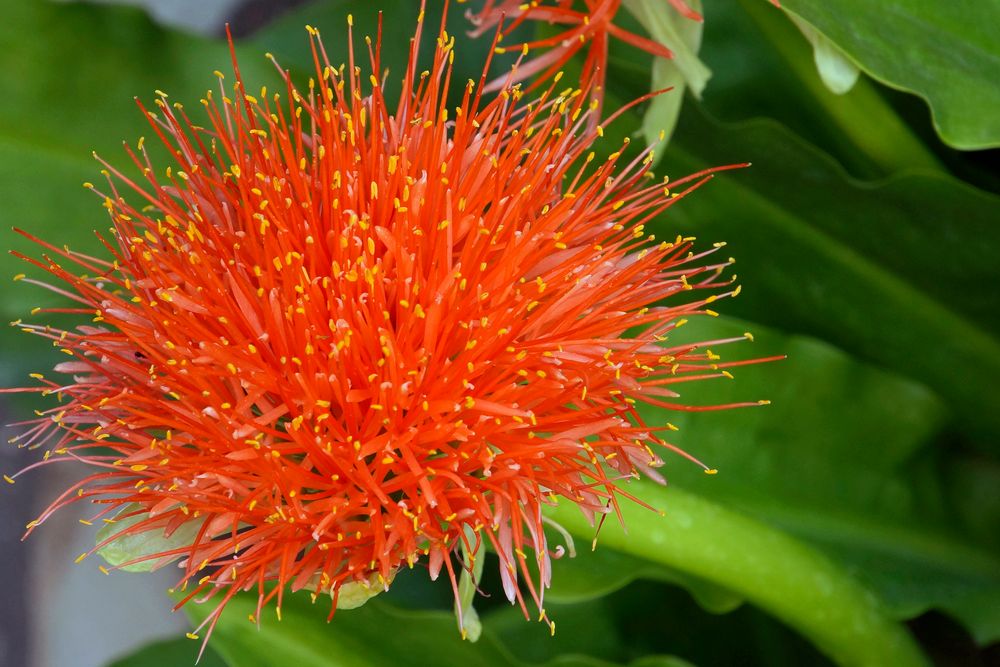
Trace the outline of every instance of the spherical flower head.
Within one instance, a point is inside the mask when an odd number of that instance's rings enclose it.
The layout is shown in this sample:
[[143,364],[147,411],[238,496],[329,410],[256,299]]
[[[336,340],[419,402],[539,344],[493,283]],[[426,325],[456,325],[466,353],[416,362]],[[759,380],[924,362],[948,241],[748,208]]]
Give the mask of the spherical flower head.
[[378,44],[368,42],[367,67],[331,65],[317,31],[310,29],[316,72],[304,91],[285,74],[282,94],[250,94],[239,74],[205,97],[198,123],[162,94],[146,117],[172,157],[169,168],[154,168],[142,141],[127,149],[140,175],[133,179],[107,162],[108,186],[101,194],[114,226],[103,259],[40,242],[48,251],[32,262],[63,284],[48,286],[78,304],[69,310],[92,321],[65,332],[40,323],[20,326],[52,341],[69,357],[34,389],[62,397],[19,438],[27,446],[49,445],[45,462],[80,460],[97,470],[61,495],[30,528],[64,505],[86,498],[101,508],[94,521],[109,521],[95,548],[106,555],[130,540],[146,546],[111,561],[120,570],[177,565],[184,597],[214,600],[210,626],[237,591],[256,590],[260,609],[291,590],[308,589],[354,605],[358,588],[384,590],[400,568],[424,563],[434,579],[444,571],[455,588],[485,545],[497,553],[504,592],[513,603],[542,605],[553,555],[542,507],[563,500],[594,519],[616,511],[623,481],[643,473],[656,479],[667,424],[645,425],[635,408],[638,401],[684,410],[672,388],[681,382],[729,374],[708,347],[728,341],[672,346],[664,340],[691,315],[710,314],[709,303],[738,291],[721,274],[731,260],[711,261],[716,247],[695,251],[690,238],[653,239],[643,226],[708,177],[704,173],[667,185],[647,179],[648,151],[620,166],[621,152],[597,160],[590,148],[600,134],[586,90],[547,88],[530,101],[510,78],[496,97],[483,97],[485,78],[460,85],[461,105],[447,107],[454,43],[442,27],[429,71],[417,69],[418,28],[397,102],[384,95]]

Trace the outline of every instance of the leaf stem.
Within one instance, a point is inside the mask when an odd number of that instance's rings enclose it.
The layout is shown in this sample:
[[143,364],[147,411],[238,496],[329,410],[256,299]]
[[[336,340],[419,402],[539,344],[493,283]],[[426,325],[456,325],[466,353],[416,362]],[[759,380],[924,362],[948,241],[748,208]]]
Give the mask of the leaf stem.
[[[905,628],[890,618],[881,601],[846,572],[815,549],[771,527],[679,489],[642,484],[642,499],[655,507],[667,508],[662,516],[628,502],[621,509],[629,534],[609,520],[599,536],[602,545],[706,579],[735,591],[802,633],[834,661],[844,666],[921,666],[929,663]],[[589,521],[568,502],[551,509],[550,516],[579,536],[591,536],[594,530]]]

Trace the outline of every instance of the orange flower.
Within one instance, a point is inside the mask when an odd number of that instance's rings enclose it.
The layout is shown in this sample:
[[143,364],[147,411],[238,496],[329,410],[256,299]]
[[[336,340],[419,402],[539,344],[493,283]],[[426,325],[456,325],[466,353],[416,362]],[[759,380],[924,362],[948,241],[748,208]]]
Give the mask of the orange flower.
[[[666,45],[620,28],[613,21],[622,4],[622,0],[584,0],[585,10],[574,8],[578,3],[573,0],[485,0],[485,4],[477,11],[468,10],[467,15],[474,25],[473,36],[480,36],[501,26],[502,36],[508,35],[527,20],[546,21],[566,28],[553,36],[501,47],[499,52],[514,51],[528,52],[538,49],[547,49],[544,53],[528,60],[519,68],[517,78],[523,80],[541,72],[541,81],[559,72],[575,54],[586,47],[585,74],[594,77],[597,97],[602,94],[607,68],[609,39],[615,37],[657,56],[672,59],[673,53]],[[665,9],[667,2],[685,18],[701,22],[703,18],[682,0],[661,0]]]
[[648,151],[620,166],[621,154],[597,161],[589,150],[602,129],[591,125],[587,91],[547,89],[532,103],[509,81],[494,100],[483,98],[484,80],[467,83],[459,108],[447,107],[454,42],[442,29],[429,73],[417,70],[418,27],[398,103],[383,95],[379,46],[369,47],[370,70],[331,67],[316,31],[310,29],[316,74],[305,92],[286,79],[284,96],[246,91],[237,66],[234,87],[203,99],[208,121],[201,127],[162,95],[147,118],[174,160],[165,172],[152,166],[142,141],[128,152],[142,176],[135,180],[107,163],[109,189],[103,196],[114,226],[105,258],[89,257],[39,241],[48,253],[30,261],[66,285],[50,288],[77,303],[67,311],[94,321],[64,332],[40,323],[19,326],[53,341],[69,358],[34,390],[62,397],[19,438],[22,445],[53,447],[45,462],[80,460],[97,470],[61,495],[30,528],[71,502],[90,500],[112,527],[95,551],[129,538],[149,538],[148,550],[116,564],[121,568],[178,563],[187,597],[215,600],[209,630],[228,600],[240,590],[256,590],[261,608],[290,589],[330,593],[335,603],[347,584],[387,588],[395,572],[425,557],[432,579],[444,570],[457,590],[455,552],[478,553],[482,542],[496,550],[506,596],[523,607],[529,595],[540,609],[551,565],[542,507],[563,498],[594,518],[616,510],[622,480],[644,473],[658,479],[659,452],[676,449],[657,435],[670,427],[644,424],[634,408],[637,401],[683,410],[701,409],[675,403],[675,384],[729,373],[706,348],[729,340],[671,347],[662,341],[690,315],[709,313],[708,303],[739,291],[720,275],[730,260],[711,261],[715,248],[695,252],[688,237],[655,242],[643,226],[709,177],[699,173],[667,186],[647,180]]

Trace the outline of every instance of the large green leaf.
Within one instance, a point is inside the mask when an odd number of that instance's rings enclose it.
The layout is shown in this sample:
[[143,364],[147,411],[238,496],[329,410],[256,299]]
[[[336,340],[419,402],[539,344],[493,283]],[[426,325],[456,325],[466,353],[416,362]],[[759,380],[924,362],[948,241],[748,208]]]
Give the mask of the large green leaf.
[[885,84],[921,95],[930,105],[936,127],[945,142],[960,149],[976,149],[1000,146],[1000,88],[996,83],[1000,78],[1000,39],[996,36],[1000,22],[1000,4],[991,0],[961,0],[945,3],[934,0],[895,0],[891,2],[871,2],[867,0],[782,0],[781,7],[805,20],[845,51],[864,71]]
[[[32,250],[31,246],[10,230],[15,225],[57,242],[69,242],[78,247],[94,248],[93,228],[104,225],[104,218],[98,202],[79,185],[88,178],[93,178],[94,166],[90,160],[79,159],[55,150],[47,150],[0,135],[0,197],[4,202],[0,217],[0,245],[25,251]],[[3,297],[0,301],[0,342],[5,352],[0,358],[0,387],[24,383],[27,372],[37,370],[35,360],[52,351],[50,343],[36,336],[27,335],[14,328],[6,326],[9,321],[27,317],[31,308],[55,304],[59,300],[51,294],[31,286],[9,282],[14,274],[31,272],[25,263],[2,251],[0,255],[0,282]],[[80,223],[87,218],[94,224]]]
[[939,162],[932,151],[921,142],[885,99],[876,83],[867,77],[861,77],[848,94],[837,95],[828,90],[817,73],[809,44],[786,17],[762,0],[706,0],[705,42],[701,54],[715,74],[703,97],[704,104],[711,114],[725,121],[741,121],[760,116],[770,117],[777,120],[835,157],[849,172],[858,177],[877,178],[905,170],[941,168]]
[[[763,120],[723,124],[707,119],[695,104],[687,105],[662,169],[674,176],[708,166],[748,161],[753,168],[723,177],[670,211],[661,228],[667,237],[681,230],[709,241],[727,240],[747,289],[730,311],[751,319],[823,337],[850,352],[924,382],[947,399],[969,433],[990,438],[1000,433],[1000,394],[993,389],[993,380],[1000,371],[1000,311],[995,293],[986,286],[1000,283],[1000,269],[993,252],[1000,244],[1000,197],[979,191],[955,179],[932,171],[905,173],[871,183],[853,180],[828,156],[778,124]],[[706,105],[733,120],[760,113],[795,119],[794,110],[805,109],[795,128],[812,136],[819,126],[824,147],[849,142],[837,157],[861,156],[850,165],[859,173],[892,173],[908,164],[927,167],[919,145],[863,81],[843,99],[824,91],[814,72],[802,72],[801,64],[771,86],[765,85],[760,72],[773,73],[799,61],[808,47],[790,24],[783,27],[798,44],[798,59],[793,49],[739,51],[744,45],[730,36],[758,25],[763,35],[782,34],[779,25],[748,4],[747,11],[716,14],[716,21],[728,21],[729,32],[714,33],[709,22],[704,55],[717,74],[706,92]],[[610,76],[611,106],[644,93],[628,76]],[[888,138],[866,156],[859,148],[870,146],[867,126],[867,113],[874,112],[872,135]],[[609,133],[628,134],[639,124],[635,113],[608,128]],[[809,107],[798,103],[812,96],[815,88],[824,93]],[[894,137],[903,137],[904,152],[893,155]],[[769,65],[761,71],[750,66],[759,54]],[[729,48],[726,58],[716,56],[722,48]]]
[[[721,472],[709,478],[690,466],[672,465],[670,482],[755,516],[818,545],[876,589],[898,618],[911,618],[931,608],[946,610],[965,623],[982,643],[1000,638],[1000,623],[995,611],[1000,605],[1000,558],[995,551],[978,545],[974,531],[962,529],[960,517],[945,496],[950,474],[941,466],[930,440],[942,424],[943,405],[923,387],[858,363],[830,347],[810,339],[784,335],[757,327],[753,354],[787,353],[788,359],[780,363],[736,369],[736,382],[685,387],[685,396],[701,403],[734,401],[766,395],[774,403],[766,408],[701,415],[669,414],[658,409],[645,409],[646,417],[655,424],[668,420],[680,427],[677,441]],[[694,322],[681,332],[691,339],[741,334],[747,325],[716,320],[709,325]],[[728,357],[736,350],[716,350]]]
[[948,473],[948,500],[956,509],[961,518],[960,524],[966,531],[977,536],[982,543],[988,545],[996,551],[1000,551],[1000,488],[1000,462],[980,454],[957,457],[949,457]]
[[671,210],[669,236],[679,229],[712,241],[727,240],[747,290],[728,310],[754,320],[822,337],[853,353],[921,381],[946,398],[966,429],[979,434],[1000,434],[1000,392],[995,391],[995,378],[1000,376],[1000,314],[995,293],[985,286],[1000,284],[1000,266],[994,255],[1000,244],[1000,197],[982,192],[953,179],[928,173],[905,175],[871,185],[852,180],[828,158],[777,124],[762,121],[730,126],[712,122],[690,107],[664,163],[671,174],[685,173],[704,165],[752,161],[754,167],[719,180]]

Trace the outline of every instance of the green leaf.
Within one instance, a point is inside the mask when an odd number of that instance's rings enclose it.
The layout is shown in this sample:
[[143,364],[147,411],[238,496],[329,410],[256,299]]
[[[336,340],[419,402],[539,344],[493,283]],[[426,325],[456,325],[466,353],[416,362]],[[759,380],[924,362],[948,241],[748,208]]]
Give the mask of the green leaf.
[[767,3],[760,0],[706,0],[705,42],[700,53],[715,74],[704,95],[704,105],[712,115],[726,121],[743,121],[761,116],[773,118],[832,155],[854,175],[869,178],[883,177],[901,171],[918,169],[941,170],[940,161],[903,121],[882,95],[878,85],[867,77],[861,77],[848,94],[836,95],[827,88],[817,74],[810,46],[791,22]]
[[961,518],[960,523],[965,530],[996,551],[1000,552],[1000,493],[996,493],[1000,486],[1000,462],[980,454],[957,457],[949,457],[949,464],[946,471],[948,500],[956,509]]
[[653,152],[654,164],[662,157],[663,150],[673,133],[683,104],[685,83],[676,68],[667,60],[657,57],[652,64],[651,83],[651,90],[670,90],[657,96],[651,100],[644,115],[641,131],[646,143],[655,147]]
[[708,166],[750,160],[754,167],[720,178],[670,211],[665,236],[681,232],[712,241],[727,240],[747,289],[726,311],[789,330],[817,335],[858,356],[923,382],[946,399],[966,430],[980,435],[1000,434],[1000,394],[992,389],[1000,372],[1000,310],[986,285],[1000,284],[1000,268],[993,249],[1000,246],[1000,197],[982,192],[948,177],[930,174],[903,175],[874,185],[851,180],[827,157],[777,124],[761,121],[730,126],[714,123],[689,105],[665,163],[668,173],[681,174]]
[[696,667],[693,664],[683,659],[671,656],[647,656],[636,660],[629,664],[629,667]]
[[[84,249],[92,249],[95,244],[92,229],[104,221],[98,202],[79,185],[94,174],[91,161],[26,143],[0,133],[0,200],[5,201],[0,217],[0,246],[29,252],[34,250],[33,246],[11,231],[12,225],[28,229],[42,237],[58,241],[66,241]],[[30,309],[62,303],[59,298],[48,292],[26,284],[12,284],[8,282],[13,275],[24,273],[39,277],[26,263],[2,251],[0,255],[0,279],[4,284],[4,297],[0,302],[0,343],[6,352],[0,359],[0,386],[12,386],[24,383],[29,372],[38,371],[36,359],[53,356],[51,343],[37,336],[28,335],[15,328],[6,326],[7,322],[21,318],[28,319]],[[89,210],[92,225],[78,225],[79,220],[71,220],[80,212]],[[87,214],[79,214],[80,221],[87,218]],[[60,320],[49,320],[54,325]]]
[[[493,609],[485,615],[484,620],[489,630],[517,659],[528,665],[557,665],[568,659],[576,662],[582,654],[597,665],[627,664],[631,667],[693,667],[680,657],[649,653],[650,650],[676,650],[686,655],[692,651],[676,636],[707,635],[706,629],[697,625],[698,618],[674,616],[682,607],[673,605],[663,610],[657,606],[666,601],[659,592],[647,588],[639,592],[634,588],[609,598],[596,599],[589,604],[562,604],[551,602],[546,595],[546,611],[557,627],[553,635],[544,624],[528,622],[520,608],[504,605]],[[641,632],[642,642],[634,641],[640,613],[653,621],[654,632]],[[700,664],[724,664],[708,662],[699,654],[693,659]],[[679,627],[671,628],[673,620],[680,620]]]
[[[748,604],[726,615],[706,614],[683,590],[671,585],[648,581],[638,581],[623,589],[587,603],[556,603],[546,594],[545,606],[548,615],[556,624],[556,632],[552,637],[544,625],[525,622],[521,610],[507,606],[494,607],[484,619],[488,627],[520,660],[537,663],[561,652],[578,652],[612,662],[628,662],[633,667],[646,662],[641,656],[656,656],[661,659],[664,652],[699,665],[739,665],[743,667],[769,667],[773,665],[810,665],[814,667],[826,667],[833,665],[805,639],[766,613]],[[581,561],[610,550],[601,545],[596,552],[580,554]]]
[[597,599],[587,604],[561,605],[552,601],[546,594],[545,605],[547,616],[555,624],[556,630],[553,634],[546,625],[534,622],[536,618],[526,619],[524,614],[517,606],[501,605],[484,612],[484,622],[489,632],[509,650],[515,658],[529,664],[541,664],[555,656],[566,654],[585,655],[592,658],[610,662],[625,661],[627,656],[626,645],[620,626],[620,619],[608,598]]
[[[1000,600],[1000,556],[980,544],[974,533],[961,529],[961,518],[945,497],[949,477],[930,442],[943,423],[943,405],[923,387],[857,362],[828,346],[807,338],[784,335],[753,324],[756,341],[750,350],[714,350],[726,359],[785,353],[789,359],[771,364],[734,369],[735,381],[693,384],[683,389],[685,398],[697,404],[730,402],[767,396],[774,403],[766,408],[728,411],[709,415],[672,413],[649,407],[642,412],[650,423],[671,422],[681,428],[674,441],[721,472],[709,478],[690,465],[675,465],[668,471],[670,482],[756,517],[820,547],[878,592],[896,618],[909,619],[931,608],[946,610],[964,623],[983,643],[1000,637],[994,603]],[[690,340],[738,336],[749,327],[743,322],[693,322],[671,338]]]
[[[800,337],[782,335],[753,325],[757,341],[751,350],[717,350],[725,359],[788,353],[787,361],[737,369],[736,381],[685,385],[684,397],[697,404],[737,401],[767,396],[775,401],[767,408],[687,415],[643,408],[647,421],[660,425],[669,420],[681,428],[674,441],[721,471],[717,476],[705,476],[697,468],[678,461],[667,469],[670,482],[765,521],[782,530],[812,542],[878,592],[896,618],[910,618],[930,608],[944,609],[963,621],[982,643],[1000,636],[995,610],[1000,599],[1000,560],[957,529],[958,521],[939,493],[944,481],[933,451],[924,446],[942,425],[943,407],[927,389],[856,362],[828,346]],[[648,483],[630,488],[686,529],[663,537],[650,536],[657,519],[647,517],[637,527],[627,515],[629,538],[600,539],[600,550],[610,546],[644,558],[643,567],[625,563],[616,578],[598,576],[589,592],[600,595],[638,569],[645,576],[658,563],[718,583],[799,627],[801,610],[781,613],[765,598],[771,593],[756,589],[766,574],[748,569],[742,555],[750,542],[730,543],[729,524],[689,524],[671,497]],[[703,321],[687,325],[672,336],[672,342],[739,336],[748,326],[739,322]],[[664,546],[667,540],[705,540],[709,554],[701,554],[691,545]],[[570,509],[558,515],[584,536],[590,535]],[[570,580],[570,591],[581,598],[589,588]],[[714,558],[721,572],[707,572],[702,561]],[[791,566],[775,555],[774,567],[787,574]],[[662,549],[683,551],[659,558]],[[694,527],[704,533],[693,538]]]
[[944,3],[933,0],[900,0],[890,3],[879,3],[866,0],[782,0],[783,10],[802,18],[835,43],[868,74],[887,85],[919,95],[929,103],[936,128],[944,141],[957,148],[969,150],[1000,146],[1000,88],[995,84],[1000,78],[1000,42],[997,38],[997,27],[1000,23],[1000,3],[966,0]]
[[192,667],[197,663],[197,667],[227,667],[226,664],[210,646],[206,647],[199,660],[200,645],[184,638],[159,641],[148,645],[127,656],[121,658],[111,663],[106,667]]

